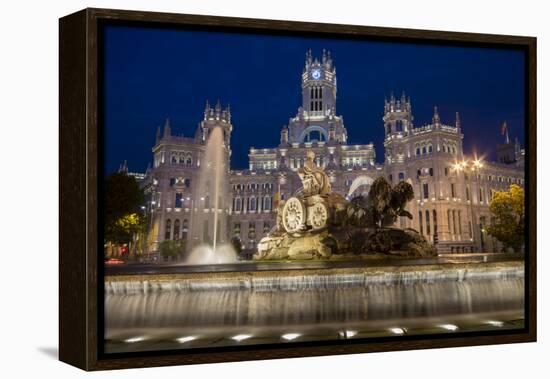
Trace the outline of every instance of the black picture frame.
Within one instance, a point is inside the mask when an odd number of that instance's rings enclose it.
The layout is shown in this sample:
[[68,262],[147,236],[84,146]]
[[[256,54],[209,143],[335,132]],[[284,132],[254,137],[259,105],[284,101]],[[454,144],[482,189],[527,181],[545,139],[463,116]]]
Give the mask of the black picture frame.
[[[511,343],[536,342],[536,96],[536,37],[527,37],[359,26],[191,15],[105,9],[86,9],[59,19],[60,62],[59,69],[60,100],[59,195],[60,208],[59,295],[59,360],[86,370],[98,370],[311,356]],[[245,346],[237,348],[201,349],[171,352],[163,351],[110,356],[101,353],[103,322],[103,255],[99,249],[101,239],[101,185],[103,176],[101,113],[101,27],[108,23],[174,28],[190,27],[211,30],[236,30],[260,33],[298,35],[333,36],[340,38],[439,44],[444,45],[490,47],[509,47],[523,50],[526,61],[526,190],[527,203],[526,212],[525,292],[526,315],[525,328],[511,331],[449,335],[411,336],[390,339],[382,338],[353,341],[325,341],[287,345]]]

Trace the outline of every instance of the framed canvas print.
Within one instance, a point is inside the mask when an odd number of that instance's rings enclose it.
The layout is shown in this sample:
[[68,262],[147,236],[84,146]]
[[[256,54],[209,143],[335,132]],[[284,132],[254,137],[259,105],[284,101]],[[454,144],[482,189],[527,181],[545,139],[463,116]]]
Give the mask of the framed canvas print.
[[60,19],[60,360],[90,370],[536,341],[536,139],[536,38],[96,9],[87,9]]

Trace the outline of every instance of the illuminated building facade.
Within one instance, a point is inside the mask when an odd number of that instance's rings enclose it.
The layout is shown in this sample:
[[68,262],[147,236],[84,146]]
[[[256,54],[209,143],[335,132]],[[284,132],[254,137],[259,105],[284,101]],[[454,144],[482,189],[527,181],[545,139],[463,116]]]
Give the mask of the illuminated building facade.
[[[193,138],[172,135],[169,121],[157,134],[156,144],[153,148],[154,162],[143,181],[152,197],[147,211],[152,213],[151,249],[155,250],[159,242],[168,239],[187,239],[189,248],[212,240],[212,229],[194,223],[198,213],[220,212],[225,215],[218,237],[220,244],[238,236],[246,248],[253,249],[261,238],[276,225],[276,203],[291,196],[300,189],[301,183],[296,172],[304,163],[308,149],[315,152],[317,165],[323,167],[329,176],[334,190],[350,198],[367,193],[372,182],[379,176],[384,176],[394,185],[400,181],[407,181],[414,187],[415,198],[408,207],[414,219],[403,218],[397,221],[398,226],[415,228],[431,241],[437,240],[438,250],[442,253],[497,251],[501,247],[485,232],[492,219],[488,207],[493,190],[505,190],[512,184],[524,185],[524,152],[517,143],[506,143],[498,147],[498,162],[489,162],[463,155],[463,131],[458,112],[452,125],[443,123],[435,107],[431,123],[415,128],[411,102],[404,94],[399,98],[392,96],[384,102],[383,126],[385,135],[383,164],[376,163],[374,144],[355,145],[348,143],[348,133],[342,116],[338,115],[336,106],[337,92],[336,70],[330,53],[324,52],[319,60],[307,52],[301,79],[302,103],[295,115],[280,129],[280,146],[269,148],[250,148],[248,169],[232,171],[229,167],[232,125],[230,107],[222,108],[219,102],[212,108],[207,102],[203,117]],[[208,193],[197,193],[197,184],[208,131],[218,126],[223,128],[228,184],[222,207],[214,209]]]

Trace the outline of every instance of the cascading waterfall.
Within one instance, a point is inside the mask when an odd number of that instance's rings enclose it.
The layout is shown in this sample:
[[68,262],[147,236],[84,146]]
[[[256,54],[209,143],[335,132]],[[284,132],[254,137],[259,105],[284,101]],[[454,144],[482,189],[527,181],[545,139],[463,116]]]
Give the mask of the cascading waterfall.
[[[105,311],[106,339],[114,341],[125,340],[134,336],[164,341],[166,348],[179,348],[177,337],[202,338],[198,346],[206,346],[223,338],[231,340],[231,336],[254,334],[275,341],[285,333],[337,336],[343,330],[390,330],[395,327],[418,327],[430,329],[456,322],[464,322],[487,328],[488,322],[499,324],[500,320],[522,320],[524,316],[524,273],[523,264],[491,269],[485,267],[420,269],[416,270],[376,271],[360,271],[336,273],[299,273],[263,274],[237,273],[214,275],[200,275],[169,280],[108,280],[105,284]],[[117,342],[109,346],[110,350],[138,349],[134,343],[131,347]]]

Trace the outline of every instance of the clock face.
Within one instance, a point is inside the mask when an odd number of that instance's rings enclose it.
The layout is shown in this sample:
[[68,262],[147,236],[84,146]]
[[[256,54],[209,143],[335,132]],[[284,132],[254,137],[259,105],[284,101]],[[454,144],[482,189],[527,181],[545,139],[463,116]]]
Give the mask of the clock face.
[[314,69],[312,72],[312,78],[315,79],[319,79],[321,77],[321,73],[320,69]]

